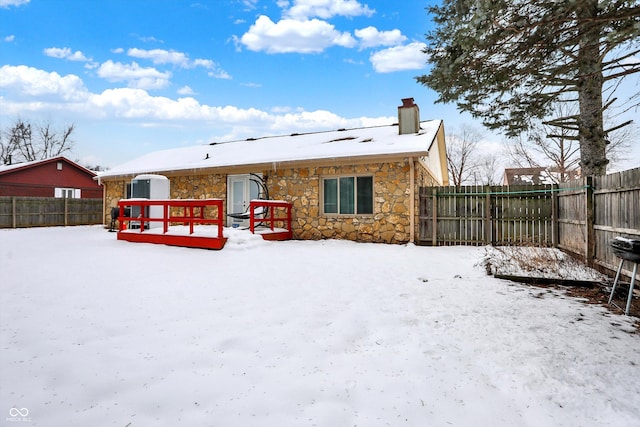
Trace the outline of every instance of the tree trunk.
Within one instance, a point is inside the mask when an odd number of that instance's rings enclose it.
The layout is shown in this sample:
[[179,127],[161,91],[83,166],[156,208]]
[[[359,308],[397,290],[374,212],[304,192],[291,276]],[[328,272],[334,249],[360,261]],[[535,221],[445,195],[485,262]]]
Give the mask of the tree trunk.
[[603,78],[599,47],[600,35],[600,29],[591,23],[598,15],[597,0],[589,0],[578,13],[578,31],[580,39],[578,58],[578,70],[579,74],[577,86],[580,112],[579,125],[579,134],[581,158],[581,170],[583,176],[600,175],[605,175],[607,162],[606,155],[606,141],[603,124],[602,101]]

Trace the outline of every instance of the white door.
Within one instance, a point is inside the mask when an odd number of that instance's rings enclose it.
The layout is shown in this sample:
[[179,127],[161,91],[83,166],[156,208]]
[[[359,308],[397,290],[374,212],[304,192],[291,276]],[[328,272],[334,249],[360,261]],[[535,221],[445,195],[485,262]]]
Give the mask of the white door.
[[[227,185],[227,199],[228,203],[227,208],[227,212],[231,214],[237,214],[247,212],[251,200],[259,198],[260,190],[259,186],[256,181],[256,177],[249,174],[242,174],[240,175],[229,175]],[[228,226],[232,226],[245,227],[249,227],[249,219],[245,219],[229,217]]]

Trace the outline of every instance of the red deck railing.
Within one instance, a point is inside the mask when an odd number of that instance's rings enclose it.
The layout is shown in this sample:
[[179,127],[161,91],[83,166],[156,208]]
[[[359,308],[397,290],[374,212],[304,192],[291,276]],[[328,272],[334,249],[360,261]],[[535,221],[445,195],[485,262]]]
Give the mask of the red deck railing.
[[[162,200],[140,199],[125,199],[119,201],[119,226],[118,239],[137,242],[158,243],[178,246],[197,247],[213,249],[221,249],[226,241],[223,235],[223,226],[224,220],[222,199],[178,199]],[[195,225],[217,225],[217,235],[194,235],[194,229]],[[168,234],[170,225],[179,225],[188,226],[188,234]],[[135,206],[139,209],[140,214],[136,216],[125,216],[125,211],[127,207],[132,211]],[[160,223],[157,228],[151,225]],[[135,229],[131,226],[139,226],[139,229]],[[157,232],[161,227],[162,233]]]
[[[292,238],[292,230],[291,226],[292,216],[291,212],[292,204],[288,202],[275,200],[263,200],[257,199],[250,201],[250,231],[255,234],[256,228],[256,224],[265,224],[270,228],[270,232],[264,233],[260,233],[265,240],[283,240]],[[285,230],[281,231],[275,230],[276,223],[280,223]],[[257,210],[255,208],[263,208]]]

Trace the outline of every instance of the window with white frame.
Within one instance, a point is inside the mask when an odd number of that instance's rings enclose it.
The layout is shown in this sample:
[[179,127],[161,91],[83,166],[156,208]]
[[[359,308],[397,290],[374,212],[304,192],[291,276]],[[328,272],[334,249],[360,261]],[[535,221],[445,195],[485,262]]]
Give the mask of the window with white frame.
[[322,196],[323,198],[323,214],[373,214],[373,176],[343,176],[334,178],[323,178]]
[[67,188],[55,188],[54,191],[54,197],[59,198],[80,198],[81,196],[81,190],[79,189]]

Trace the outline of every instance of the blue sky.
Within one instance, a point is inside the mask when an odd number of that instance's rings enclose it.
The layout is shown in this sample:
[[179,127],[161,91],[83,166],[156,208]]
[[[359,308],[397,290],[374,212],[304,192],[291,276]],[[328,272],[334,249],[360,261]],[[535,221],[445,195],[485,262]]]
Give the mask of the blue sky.
[[420,52],[429,23],[425,0],[411,0],[402,2],[341,0],[109,0],[0,0],[0,94],[2,98],[1,126],[5,128],[18,118],[49,121],[60,126],[76,123],[74,158],[111,167],[152,150],[232,139],[394,122],[402,97],[413,97],[421,108],[422,119],[442,118],[443,106],[433,107],[434,94],[414,81],[414,76],[425,73],[426,56]]
[[[431,23],[425,8],[434,0],[23,0],[0,0],[0,127],[7,128],[19,117],[37,122],[47,121],[59,126],[75,123],[75,148],[69,156],[88,165],[114,166],[151,151],[215,141],[390,123],[395,121],[401,98],[412,97],[420,107],[422,119],[444,119],[448,130],[472,120],[457,113],[454,105],[433,104],[437,94],[415,82],[414,76],[426,73],[426,55],[420,52]],[[500,137],[489,135],[487,144],[499,145]]]

